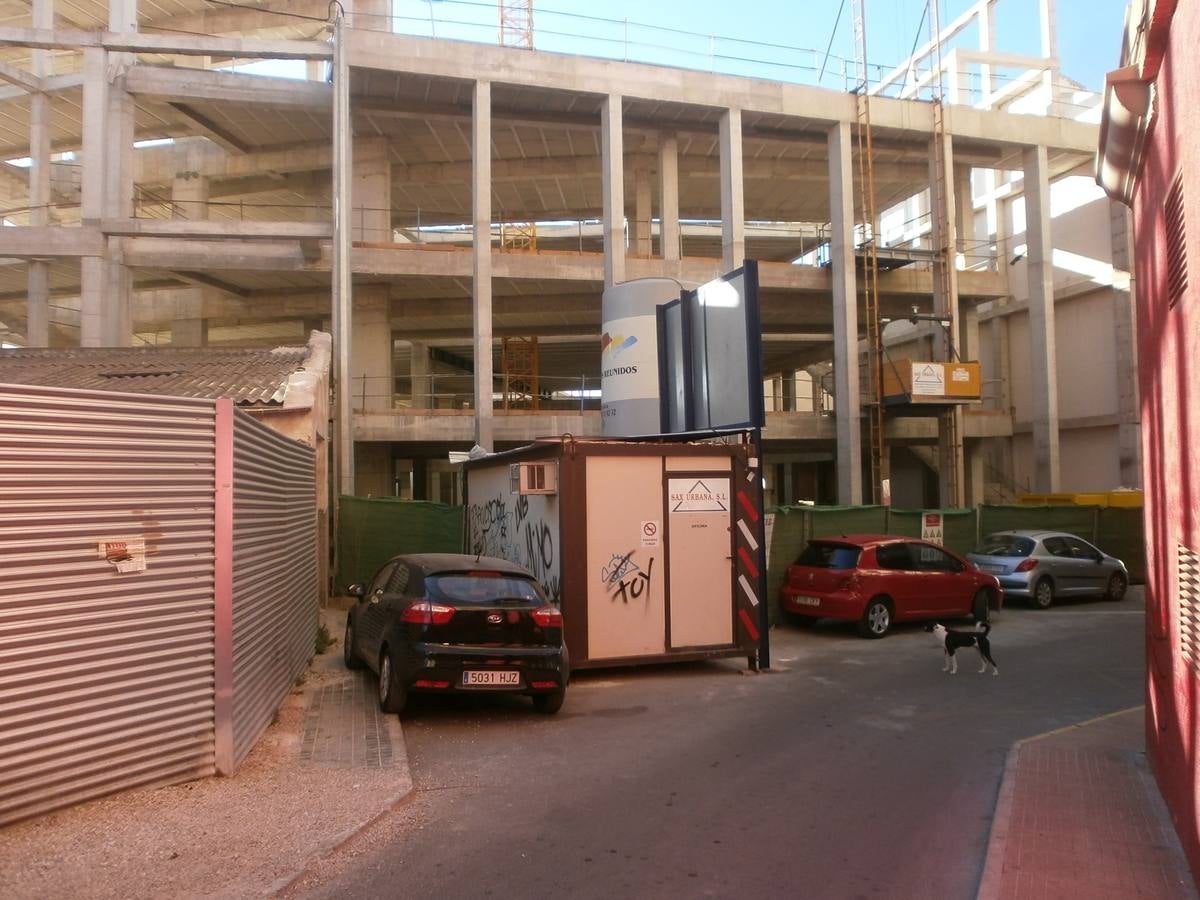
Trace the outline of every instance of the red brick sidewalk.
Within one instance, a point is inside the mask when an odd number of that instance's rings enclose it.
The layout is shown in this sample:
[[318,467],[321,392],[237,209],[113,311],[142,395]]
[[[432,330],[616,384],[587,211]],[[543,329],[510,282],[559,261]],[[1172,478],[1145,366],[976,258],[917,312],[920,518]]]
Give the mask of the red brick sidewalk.
[[1143,733],[1144,708],[1139,707],[1021,741],[1009,752],[990,838],[986,864],[978,895],[979,900],[1056,900],[1071,896],[1091,900],[1123,900],[1140,897],[1162,900],[1195,900],[1198,896],[1179,842],[1146,760]]

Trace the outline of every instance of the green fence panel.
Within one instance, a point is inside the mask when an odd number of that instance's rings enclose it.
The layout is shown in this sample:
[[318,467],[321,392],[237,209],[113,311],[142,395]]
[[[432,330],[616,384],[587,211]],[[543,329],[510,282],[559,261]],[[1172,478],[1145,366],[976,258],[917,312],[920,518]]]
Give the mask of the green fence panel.
[[886,533],[920,538],[922,531],[922,518],[925,513],[935,512],[942,514],[943,532],[942,544],[953,551],[964,554],[973,550],[976,543],[976,531],[977,511],[973,509],[941,509],[935,510],[890,508],[888,514]]
[[810,523],[807,506],[784,506],[769,510],[774,516],[768,559],[767,582],[767,599],[771,623],[780,621],[779,592],[785,580],[787,567],[796,560],[806,544]]
[[1095,544],[1103,551],[1122,560],[1129,571],[1131,581],[1144,584],[1146,569],[1143,508],[1106,507],[1100,509]]
[[982,507],[982,523],[981,534],[985,535],[999,531],[1019,529],[1037,529],[1062,531],[1074,534],[1093,542],[1098,508],[1094,506],[1060,505],[989,505]]
[[340,500],[338,531],[338,570],[333,589],[340,594],[350,584],[367,580],[389,558],[400,553],[436,552],[462,552],[463,508],[434,502],[342,496]]
[[813,506],[808,508],[812,525],[810,537],[837,536],[855,534],[882,534],[886,532],[887,518],[887,509],[882,506]]

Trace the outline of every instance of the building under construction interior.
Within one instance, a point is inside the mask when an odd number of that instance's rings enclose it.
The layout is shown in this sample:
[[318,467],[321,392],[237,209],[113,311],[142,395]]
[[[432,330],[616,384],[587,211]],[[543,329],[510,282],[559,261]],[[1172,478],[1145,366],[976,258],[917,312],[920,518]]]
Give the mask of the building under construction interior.
[[[508,449],[544,435],[599,436],[601,294],[606,285],[656,275],[696,286],[753,258],[759,263],[768,501],[955,507],[1011,498],[1024,491],[1103,490],[1140,483],[1125,214],[1092,197],[1060,215],[1051,195],[1066,180],[1089,181],[1097,142],[1097,102],[1057,70],[1053,0],[1040,2],[1041,54],[1026,56],[991,49],[996,0],[980,0],[891,72],[867,78],[861,3],[855,4],[857,74],[833,88],[538,50],[528,4],[501,3],[492,44],[399,33],[391,0],[246,0],[0,0],[0,141],[7,164],[0,167],[0,341],[11,347],[296,345],[316,329],[333,333],[336,410],[330,431],[340,492],[460,501],[451,451]],[[965,364],[966,392],[917,390],[917,363]],[[1105,275],[1062,261],[1092,260]]]

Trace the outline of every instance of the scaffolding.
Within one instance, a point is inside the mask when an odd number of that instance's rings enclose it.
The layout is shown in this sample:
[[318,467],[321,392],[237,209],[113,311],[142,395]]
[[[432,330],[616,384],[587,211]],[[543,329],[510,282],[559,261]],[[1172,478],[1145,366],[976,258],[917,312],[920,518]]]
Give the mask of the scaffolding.
[[862,283],[867,352],[867,387],[865,400],[870,471],[871,502],[877,504],[889,502],[888,492],[889,481],[884,430],[884,410],[882,357],[883,351],[878,289],[878,261],[876,239],[876,218],[870,102],[867,68],[866,30],[864,0],[855,0],[853,7],[853,22],[856,84],[854,90],[856,105],[855,137],[857,150],[860,209],[863,237],[862,245],[864,269]]

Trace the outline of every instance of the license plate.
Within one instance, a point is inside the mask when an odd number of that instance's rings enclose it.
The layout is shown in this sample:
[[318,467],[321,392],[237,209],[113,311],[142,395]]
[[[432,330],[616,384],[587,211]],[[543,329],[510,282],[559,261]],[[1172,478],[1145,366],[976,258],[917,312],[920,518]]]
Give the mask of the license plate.
[[1004,567],[996,565],[985,565],[980,568],[986,572],[994,574],[1004,573]]
[[819,606],[821,602],[819,598],[808,596],[796,596],[794,602],[799,605],[812,606]]
[[520,673],[516,671],[482,670],[468,670],[463,672],[463,686],[471,687],[476,686],[520,686]]

